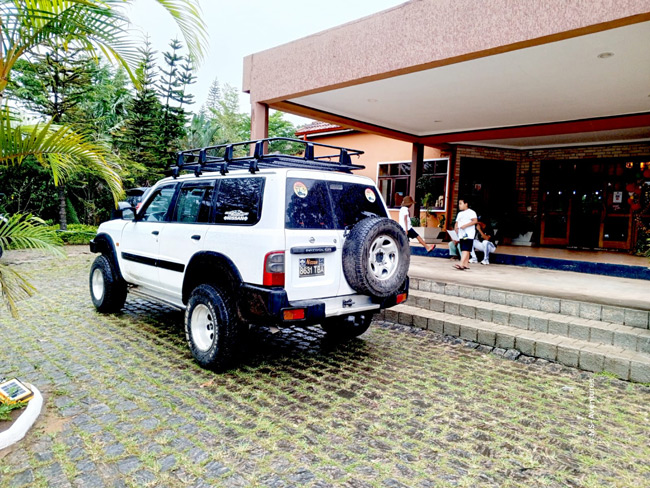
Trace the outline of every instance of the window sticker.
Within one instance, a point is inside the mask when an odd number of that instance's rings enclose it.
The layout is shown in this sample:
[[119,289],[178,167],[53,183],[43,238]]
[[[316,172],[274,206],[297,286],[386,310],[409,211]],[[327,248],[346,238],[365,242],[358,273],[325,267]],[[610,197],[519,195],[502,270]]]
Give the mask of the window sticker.
[[295,194],[300,198],[305,198],[308,194],[308,190],[305,184],[299,181],[298,181],[294,183],[293,189]]
[[227,211],[224,215],[223,220],[226,221],[246,221],[248,220],[249,212],[245,212],[240,210],[230,210],[232,211]]
[[374,192],[371,188],[367,188],[365,191],[365,195],[367,199],[370,203],[374,203],[376,199],[376,196]]

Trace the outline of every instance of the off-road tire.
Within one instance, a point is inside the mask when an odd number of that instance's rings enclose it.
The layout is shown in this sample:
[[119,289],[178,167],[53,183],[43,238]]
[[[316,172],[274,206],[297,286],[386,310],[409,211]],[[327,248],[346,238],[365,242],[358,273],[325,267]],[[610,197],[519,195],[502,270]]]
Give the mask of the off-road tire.
[[347,317],[335,317],[328,319],[320,325],[329,337],[344,340],[360,336],[367,331],[370,326],[374,314],[371,312],[365,312],[367,313],[359,314],[354,316],[354,322],[350,322]]
[[187,306],[185,314],[185,328],[186,338],[193,357],[202,367],[218,371],[222,371],[230,365],[237,345],[237,340],[241,328],[238,321],[233,299],[225,292],[209,284],[201,284],[192,291]]
[[112,313],[119,312],[123,307],[125,303],[127,294],[127,286],[125,282],[118,277],[109,259],[105,255],[101,255],[96,258],[91,266],[89,279],[90,293],[92,301],[97,310],[102,313]]
[[344,274],[350,286],[359,293],[370,295],[377,298],[384,298],[395,294],[405,281],[408,272],[410,261],[410,250],[407,235],[397,222],[391,219],[379,217],[369,217],[359,222],[352,228],[345,241],[343,248],[343,268]]

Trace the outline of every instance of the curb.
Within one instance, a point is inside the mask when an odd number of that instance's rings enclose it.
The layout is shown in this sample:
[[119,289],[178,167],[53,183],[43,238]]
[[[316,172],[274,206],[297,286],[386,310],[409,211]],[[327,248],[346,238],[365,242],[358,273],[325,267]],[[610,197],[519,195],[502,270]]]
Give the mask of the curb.
[[33,391],[34,396],[29,402],[25,410],[9,429],[0,434],[0,450],[4,449],[21,440],[26,434],[38,417],[42,409],[43,403],[43,398],[39,390],[29,383],[24,383]]

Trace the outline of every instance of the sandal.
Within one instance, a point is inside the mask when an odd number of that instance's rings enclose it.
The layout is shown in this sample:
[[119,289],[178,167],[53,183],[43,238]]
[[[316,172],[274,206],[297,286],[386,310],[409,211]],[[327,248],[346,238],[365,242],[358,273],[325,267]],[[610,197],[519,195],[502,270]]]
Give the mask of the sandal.
[[465,267],[458,264],[457,264],[453,266],[455,267],[453,268],[460,270],[465,270],[470,268],[466,267]]

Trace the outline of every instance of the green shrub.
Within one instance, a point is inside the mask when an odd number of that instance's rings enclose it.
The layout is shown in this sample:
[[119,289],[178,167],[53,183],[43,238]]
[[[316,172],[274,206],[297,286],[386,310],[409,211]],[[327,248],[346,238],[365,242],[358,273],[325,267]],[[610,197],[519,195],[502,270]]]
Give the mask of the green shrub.
[[63,242],[68,245],[87,245],[97,232],[97,228],[98,227],[80,224],[71,224],[67,225],[68,231],[60,231],[60,227],[58,224],[49,227],[54,230],[55,230]]

